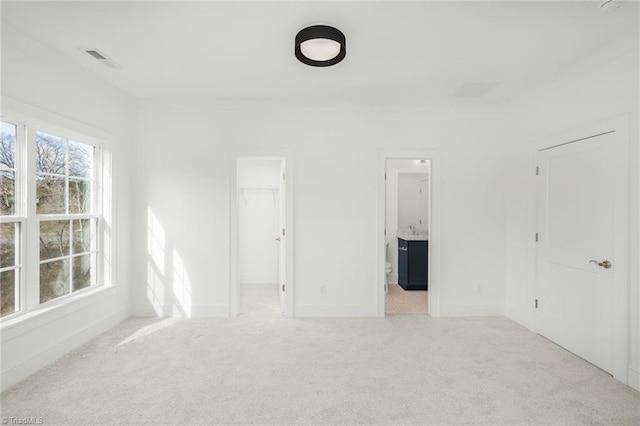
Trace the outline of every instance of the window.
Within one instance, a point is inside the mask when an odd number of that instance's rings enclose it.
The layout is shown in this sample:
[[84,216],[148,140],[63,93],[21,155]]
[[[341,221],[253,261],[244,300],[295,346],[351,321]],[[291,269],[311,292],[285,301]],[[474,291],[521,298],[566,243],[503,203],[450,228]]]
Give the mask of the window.
[[[0,148],[0,273],[2,318],[35,309],[42,304],[67,296],[104,282],[101,265],[108,261],[104,255],[106,251],[100,234],[104,221],[102,197],[111,199],[106,189],[111,187],[101,180],[104,167],[102,149],[89,138],[68,136],[64,131],[43,132],[29,122],[19,125],[3,121]],[[25,197],[30,190],[33,196]]]
[[41,217],[39,225],[40,259],[39,287],[40,303],[45,302],[95,284],[96,272],[96,237],[97,217],[94,213],[93,200],[92,196],[95,192],[95,182],[93,170],[95,147],[37,131],[35,139],[36,147],[36,213]]
[[20,192],[18,188],[18,171],[19,157],[17,139],[18,125],[1,121],[0,126],[0,297],[1,301],[0,310],[1,317],[20,311],[20,301],[22,271],[20,250],[22,238],[22,219],[19,215],[21,211]]

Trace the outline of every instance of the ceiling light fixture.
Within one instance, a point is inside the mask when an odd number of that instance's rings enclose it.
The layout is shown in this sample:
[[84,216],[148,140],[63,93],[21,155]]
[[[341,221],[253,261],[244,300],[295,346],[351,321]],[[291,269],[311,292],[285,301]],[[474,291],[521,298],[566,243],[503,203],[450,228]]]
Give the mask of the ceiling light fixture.
[[311,66],[320,67],[325,67],[337,64],[345,58],[346,54],[346,40],[344,34],[339,30],[333,27],[324,25],[315,25],[303,29],[296,35],[295,42],[295,56],[303,63]]
[[622,5],[621,2],[612,0],[606,0],[601,2],[600,6],[600,10],[604,12],[612,11],[621,8]]

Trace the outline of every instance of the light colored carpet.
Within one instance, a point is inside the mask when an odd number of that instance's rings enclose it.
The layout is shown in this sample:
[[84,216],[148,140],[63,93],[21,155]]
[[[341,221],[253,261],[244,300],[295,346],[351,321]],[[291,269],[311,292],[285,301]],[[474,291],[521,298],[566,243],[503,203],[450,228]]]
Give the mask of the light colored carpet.
[[536,424],[573,424],[640,425],[640,393],[612,379],[609,375],[559,347],[504,318],[439,318],[395,315],[383,318],[329,319],[299,319],[247,316],[230,319],[162,319],[132,318],[3,393],[1,397],[3,418],[41,416],[45,425],[134,424],[430,424],[445,425],[460,424],[513,425]]
[[428,314],[427,291],[414,290],[408,291],[404,290],[399,284],[388,284],[388,290],[385,302],[385,314]]

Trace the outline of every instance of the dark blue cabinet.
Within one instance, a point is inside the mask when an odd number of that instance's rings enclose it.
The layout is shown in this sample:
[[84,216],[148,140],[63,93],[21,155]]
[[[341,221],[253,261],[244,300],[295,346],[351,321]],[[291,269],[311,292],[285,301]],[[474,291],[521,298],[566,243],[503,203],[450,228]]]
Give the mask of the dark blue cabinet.
[[428,285],[427,281],[428,273],[428,241],[423,240],[419,241],[415,241],[398,238],[398,283],[404,290],[428,290]]

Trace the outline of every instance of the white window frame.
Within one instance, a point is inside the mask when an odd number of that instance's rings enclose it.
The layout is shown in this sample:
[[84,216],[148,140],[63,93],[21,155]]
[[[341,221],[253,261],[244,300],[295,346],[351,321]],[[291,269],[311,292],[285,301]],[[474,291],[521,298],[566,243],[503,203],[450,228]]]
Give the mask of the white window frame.
[[[115,236],[115,214],[112,189],[113,185],[111,135],[65,118],[30,107],[30,114],[2,111],[1,120],[19,126],[16,148],[19,165],[16,175],[16,205],[16,215],[0,218],[0,222],[12,222],[17,221],[21,222],[20,259],[21,269],[20,284],[20,310],[0,318],[0,323],[19,319],[25,315],[70,303],[87,295],[113,285],[116,265],[114,260]],[[53,135],[94,147],[93,169],[92,210],[90,214],[36,214],[36,148],[35,141],[37,132]],[[40,222],[48,220],[69,220],[87,218],[97,220],[95,240],[96,260],[95,284],[55,298],[40,304],[40,246],[39,242]],[[73,254],[65,257],[69,260],[71,269]],[[43,115],[44,119],[34,118]]]
[[16,126],[16,139],[15,144],[16,154],[14,169],[14,184],[15,194],[14,215],[10,216],[0,216],[0,223],[16,223],[20,225],[20,230],[15,241],[15,255],[18,259],[13,267],[2,268],[3,272],[12,269],[16,271],[15,279],[17,282],[17,288],[15,288],[14,303],[14,312],[1,318],[0,321],[17,316],[24,310],[25,304],[26,262],[26,246],[25,242],[26,228],[26,215],[24,191],[24,174],[25,161],[24,148],[25,128],[24,124],[16,120],[7,119],[2,115],[2,121],[12,124]]

